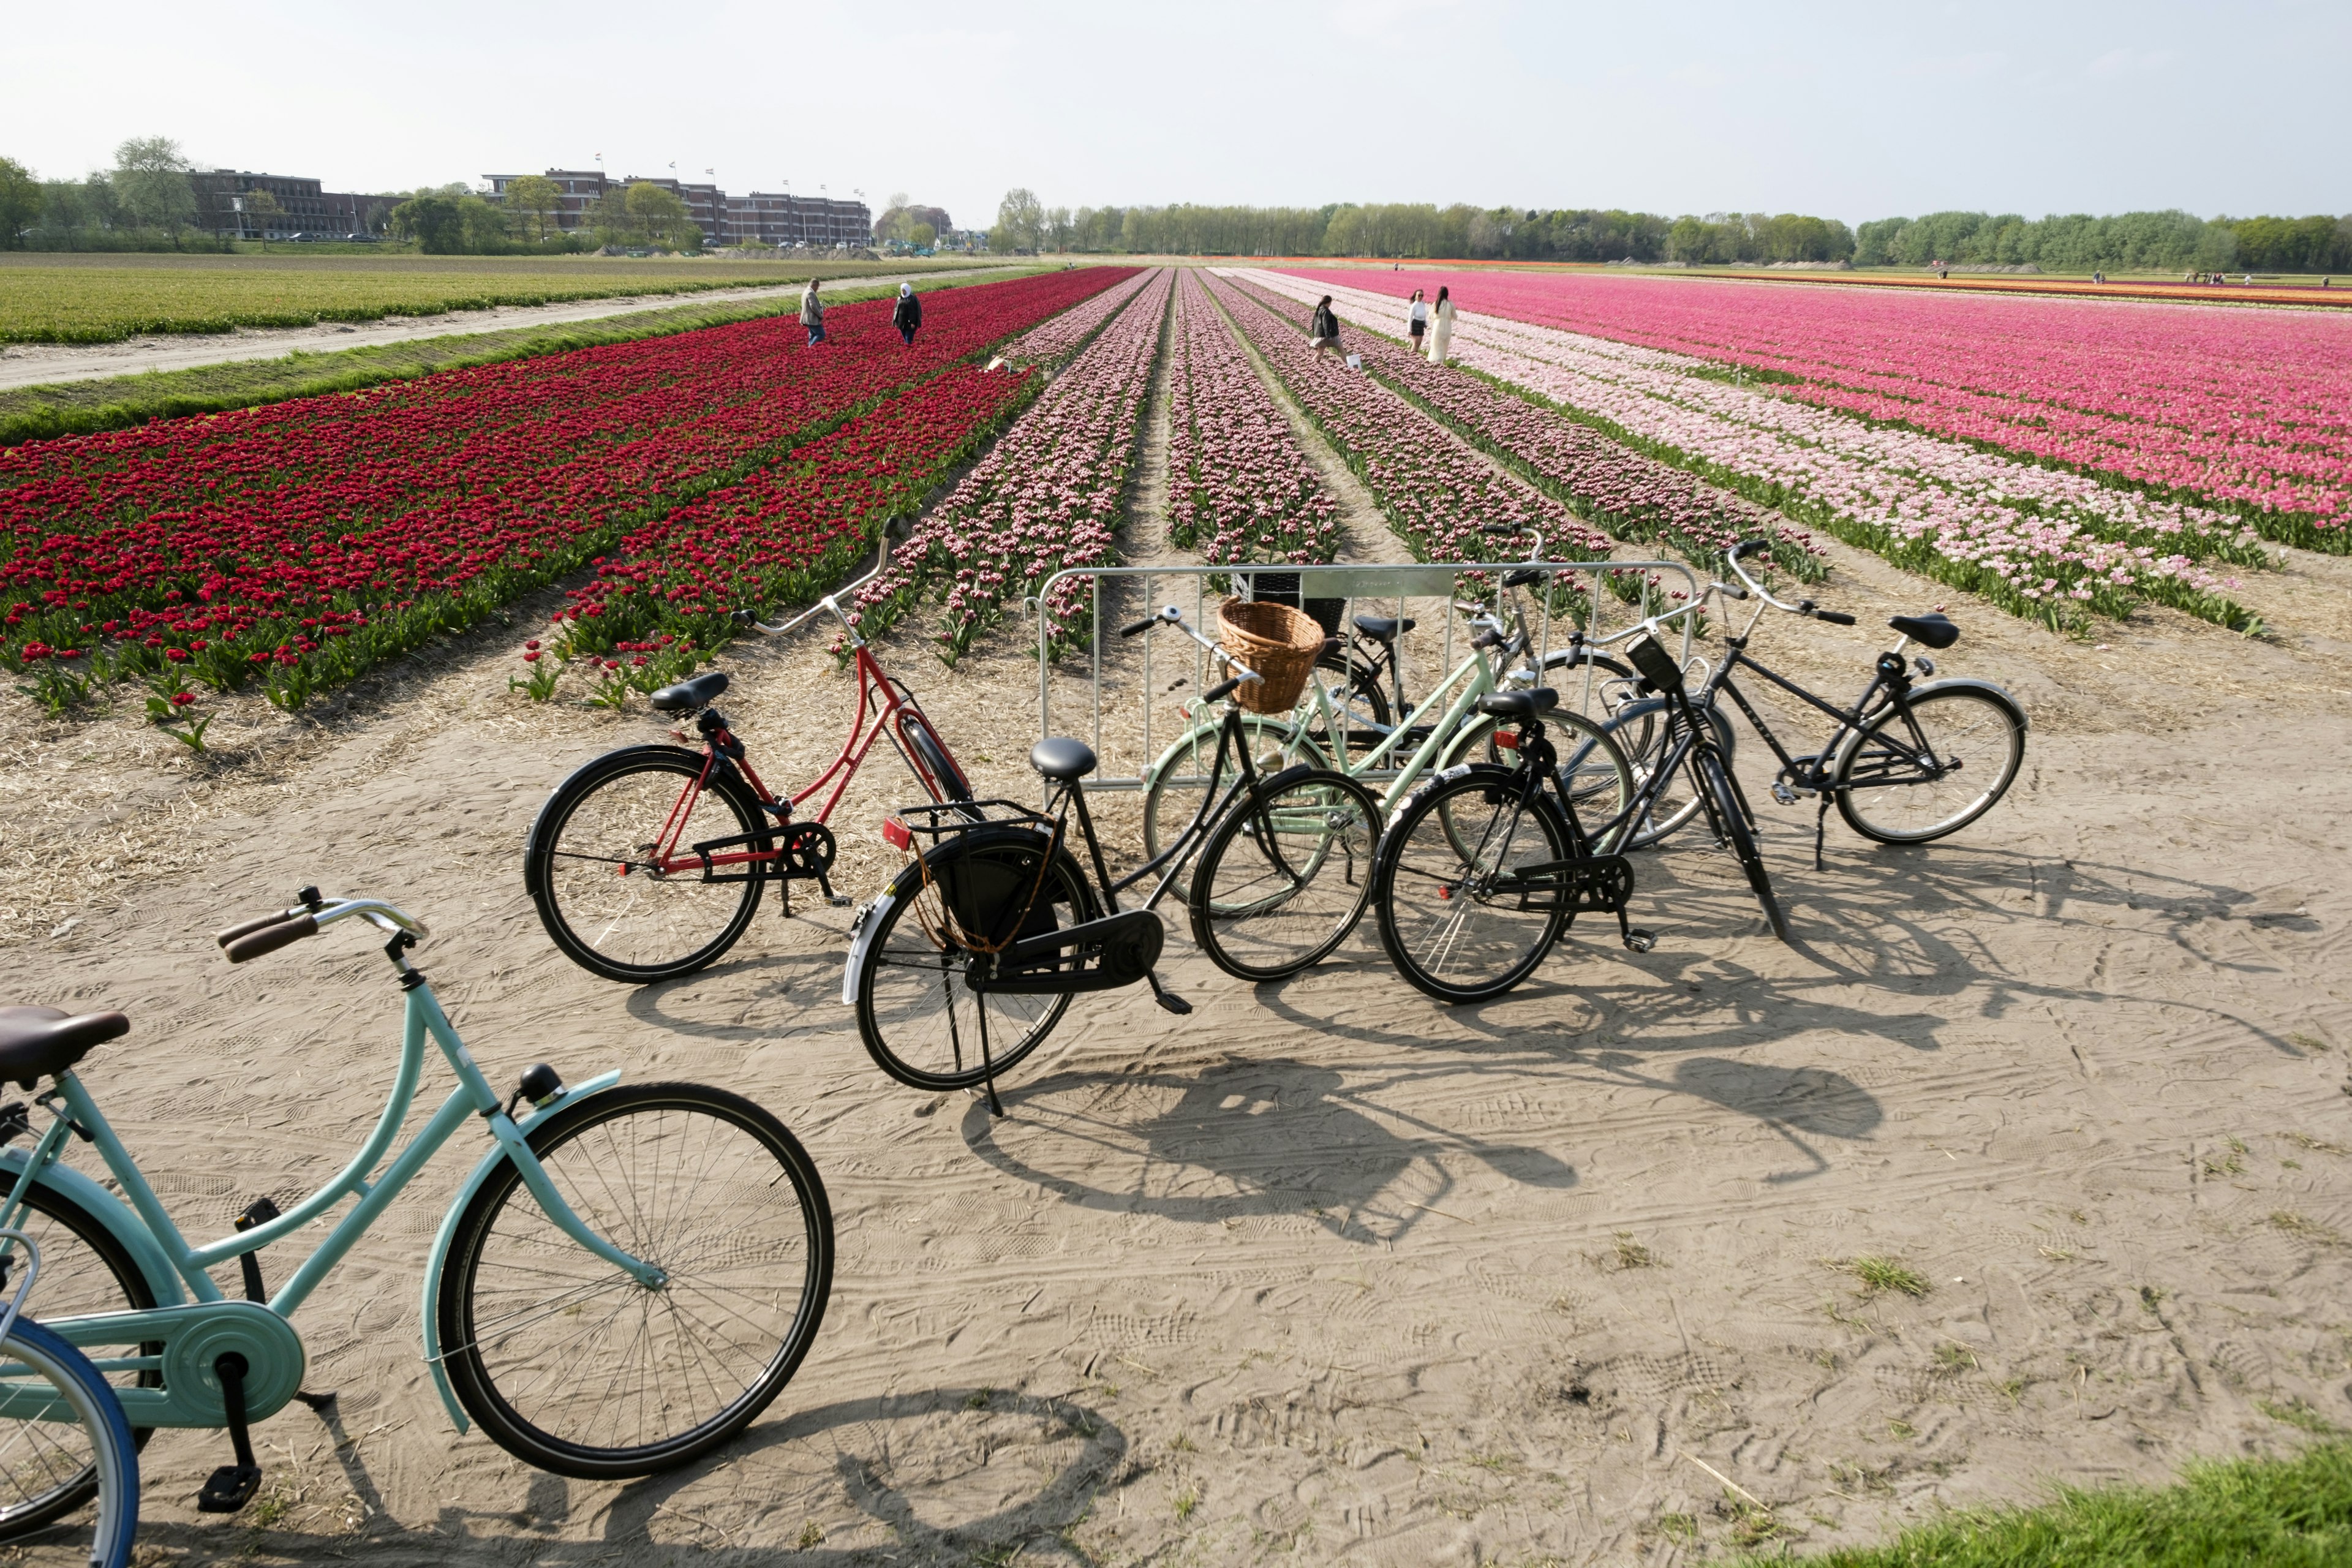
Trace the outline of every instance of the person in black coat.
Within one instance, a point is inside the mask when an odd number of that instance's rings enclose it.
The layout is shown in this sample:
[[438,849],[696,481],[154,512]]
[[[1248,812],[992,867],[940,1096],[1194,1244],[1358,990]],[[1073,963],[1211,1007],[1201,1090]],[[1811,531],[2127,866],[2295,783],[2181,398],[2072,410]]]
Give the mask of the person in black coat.
[[1326,295],[1318,301],[1310,318],[1309,331],[1309,346],[1320,351],[1328,351],[1336,356],[1342,354],[1339,340],[1339,324],[1331,305],[1331,296]]
[[892,323],[900,332],[904,342],[910,348],[921,322],[921,306],[909,283],[902,282],[893,313]]

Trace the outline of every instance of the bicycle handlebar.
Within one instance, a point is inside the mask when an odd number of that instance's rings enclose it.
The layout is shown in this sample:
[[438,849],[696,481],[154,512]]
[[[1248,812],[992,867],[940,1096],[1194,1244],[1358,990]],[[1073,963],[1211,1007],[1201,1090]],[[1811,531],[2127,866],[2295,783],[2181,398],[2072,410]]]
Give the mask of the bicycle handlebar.
[[880,537],[879,552],[875,568],[864,576],[824,595],[813,606],[789,621],[772,625],[760,621],[750,612],[739,612],[737,619],[745,628],[768,635],[788,635],[818,615],[829,611],[843,621],[845,627],[855,631],[837,602],[842,596],[851,594],[882,574],[888,563],[891,542],[887,524]]
[[1209,639],[1184,620],[1181,607],[1168,604],[1156,615],[1124,630],[1121,636],[1134,636],[1155,626],[1168,625],[1182,631],[1234,673],[1235,679],[1223,687],[1203,695],[1203,701],[1215,700],[1243,680],[1258,680],[1264,679],[1259,673],[1242,664],[1220,645]]
[[320,899],[313,889],[304,889],[295,907],[235,924],[216,933],[215,939],[231,963],[242,963],[318,933],[320,928],[348,918],[362,918],[386,932],[406,932],[420,940],[430,935],[427,926],[386,901],[368,898],[332,900]]
[[316,917],[307,912],[296,917],[271,923],[221,943],[230,963],[242,963],[285,946],[298,940],[316,936],[319,928]]
[[1854,616],[1847,614],[1821,610],[1811,599],[1802,599],[1792,605],[1776,598],[1755,579],[1741,563],[1742,557],[1766,548],[1767,542],[1760,539],[1750,539],[1735,545],[1727,554],[1727,563],[1744,585],[1744,590],[1733,590],[1727,584],[1718,584],[1714,586],[1728,596],[1745,599],[1752,593],[1770,607],[1804,617],[1820,619],[1835,625],[1851,626],[1857,624]]

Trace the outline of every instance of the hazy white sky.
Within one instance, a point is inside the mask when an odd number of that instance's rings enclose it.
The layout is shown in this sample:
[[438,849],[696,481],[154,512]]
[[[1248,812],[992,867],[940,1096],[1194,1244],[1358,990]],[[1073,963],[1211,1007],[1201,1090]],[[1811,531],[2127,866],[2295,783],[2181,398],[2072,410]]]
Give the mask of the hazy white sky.
[[2040,213],[2180,206],[2202,214],[2352,212],[2352,2],[2335,0],[1801,4],[1741,0],[1521,5],[1501,0],[1196,0],[1183,5],[979,0],[908,3],[504,4],[134,0],[37,5],[16,0],[0,37],[0,152],[54,177],[104,165],[125,135],[172,134],[200,163],[319,176],[332,189],[381,190],[560,166],[698,178],[708,167],[729,190],[908,192],[969,225],[987,222],[1007,186],[1029,185],[1049,205],[1417,200],[1681,211],[1789,209],[1858,220],[1953,206]]

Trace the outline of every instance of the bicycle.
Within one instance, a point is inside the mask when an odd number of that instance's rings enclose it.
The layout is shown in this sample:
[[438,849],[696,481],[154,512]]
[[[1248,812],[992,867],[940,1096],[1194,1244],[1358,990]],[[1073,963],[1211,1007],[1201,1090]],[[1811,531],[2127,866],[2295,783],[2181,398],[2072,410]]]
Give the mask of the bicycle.
[[[166,1426],[226,1429],[236,1461],[213,1472],[197,1500],[200,1511],[236,1513],[261,1485],[249,1429],[298,1397],[318,1410],[336,1396],[302,1388],[308,1356],[290,1318],[457,1131],[478,1121],[491,1144],[447,1209],[427,1257],[422,1287],[424,1356],[441,1402],[460,1434],[476,1425],[512,1455],[559,1475],[586,1479],[635,1478],[687,1465],[740,1433],[774,1400],[805,1357],[821,1324],[833,1268],[834,1229],[822,1180],[794,1136],[765,1109],[726,1090],[677,1081],[623,1087],[613,1071],[568,1086],[551,1065],[533,1065],[509,1096],[493,1089],[408,954],[427,929],[388,901],[327,898],[304,888],[292,907],[218,933],[230,963],[243,963],[354,918],[378,928],[404,1003],[400,1061],[378,1123],[341,1173],[283,1212],[266,1196],[247,1206],[231,1235],[200,1247],[187,1242],[75,1068],[94,1048],[130,1031],[124,1015],[20,1007],[0,1016],[0,1073],[25,1085],[51,1120],[29,1148],[0,1148],[0,1225],[33,1232],[79,1299],[46,1324],[109,1375],[134,1435]],[[324,1216],[346,1196],[358,1200],[274,1291],[265,1284],[259,1252]],[[418,1090],[428,1037],[458,1082],[404,1148],[391,1151]],[[122,1196],[63,1162],[68,1136],[90,1142]],[[0,1394],[0,1447],[37,1402],[16,1386]],[[21,1101],[0,1110],[11,1142],[31,1131],[32,1110]],[[207,1270],[235,1261],[245,1297],[227,1299]],[[36,1503],[59,1509],[83,1480],[63,1477]]]
[[[1416,713],[1440,710],[1435,721],[1373,725],[1360,731],[1347,705],[1349,698],[1311,679],[1300,704],[1288,716],[1248,715],[1243,722],[1264,771],[1293,764],[1331,769],[1354,779],[1384,778],[1381,811],[1392,812],[1430,768],[1451,769],[1474,753],[1495,757],[1496,720],[1491,716],[1473,717],[1484,697],[1532,672],[1510,668],[1532,645],[1523,607],[1513,605],[1507,623],[1498,606],[1456,602],[1453,608],[1467,616],[1473,629],[1468,654],[1424,698]],[[1171,743],[1150,767],[1143,810],[1143,839],[1146,857],[1158,856],[1173,823],[1193,810],[1203,782],[1198,756],[1231,725],[1198,724]],[[1568,757],[1569,787],[1588,808],[1619,812],[1633,795],[1634,772],[1601,724],[1577,713],[1561,711],[1551,721],[1577,736]],[[1365,635],[1391,645],[1412,623],[1359,615],[1355,626]],[[1318,737],[1368,732],[1369,745],[1337,757]],[[1507,592],[1544,574],[1538,568],[1517,568],[1502,579]],[[1393,760],[1409,744],[1412,749],[1402,763]]]
[[[0,1230],[0,1289],[5,1289],[7,1268],[17,1247],[25,1250],[24,1278],[0,1314],[0,1396],[20,1401],[28,1417],[0,1444],[0,1540],[14,1540],[47,1527],[94,1498],[97,1502],[89,1558],[91,1568],[124,1568],[135,1542],[139,1511],[139,1447],[113,1389],[89,1359],[63,1338],[23,1312],[41,1268],[38,1247],[21,1230]],[[60,1488],[60,1474],[74,1479]]]
[[1411,794],[1382,837],[1373,875],[1373,900],[1382,947],[1402,977],[1425,994],[1450,1004],[1486,1001],[1513,989],[1543,961],[1579,912],[1613,912],[1628,951],[1650,952],[1654,937],[1632,926],[1625,913],[1635,889],[1633,868],[1623,856],[1601,851],[1580,820],[1575,792],[1544,722],[1558,706],[1557,690],[1538,688],[1484,694],[1477,711],[1507,730],[1513,765],[1475,762],[1443,771]]
[[[1093,749],[1072,738],[1040,740],[1029,760],[1049,786],[1044,812],[1003,800],[973,803],[1001,815],[977,822],[950,805],[909,806],[886,826],[886,838],[906,850],[919,836],[932,841],[856,919],[843,1000],[855,1005],[861,1041],[887,1075],[913,1088],[937,1090],[985,1085],[992,1110],[1002,1114],[994,1079],[1033,1053],[1065,1015],[1073,994],[1148,982],[1160,1005],[1183,1015],[1191,1005],[1166,990],[1154,971],[1166,937],[1157,909],[1197,845],[1197,870],[1185,895],[1194,938],[1222,969],[1241,978],[1267,981],[1297,973],[1329,953],[1354,928],[1365,905],[1381,807],[1368,788],[1339,773],[1299,764],[1263,774],[1243,738],[1244,710],[1229,699],[1244,682],[1260,679],[1185,623],[1174,605],[1123,630],[1130,637],[1160,626],[1185,631],[1234,673],[1202,697],[1227,704],[1207,785],[1183,833],[1124,879],[1111,879],[1080,781],[1097,767]],[[1158,882],[1138,909],[1119,910],[1117,895],[1157,876]],[[1066,840],[1073,814],[1095,879],[1091,885]],[[1218,793],[1231,757],[1233,782]]]
[[[715,670],[656,690],[650,700],[655,710],[695,718],[702,747],[690,749],[683,727],[671,731],[676,743],[624,747],[584,763],[555,788],[533,822],[525,853],[524,879],[544,928],[564,955],[601,977],[638,984],[692,973],[723,956],[750,927],[764,884],[774,881],[788,918],[793,880],[815,880],[828,904],[848,907],[829,880],[837,848],[826,822],[877,739],[886,736],[934,802],[970,801],[971,784],[904,682],[886,672],[840,602],[887,567],[887,532],[874,571],[779,626],[739,616],[746,629],[785,636],[817,616],[829,614],[842,625],[858,679],[858,700],[848,737],[832,763],[806,788],[786,798],[772,793],[751,764],[744,743],[712,703],[729,688],[728,674]],[[813,816],[795,817],[795,809],[831,784]]]
[[[1960,629],[1940,613],[1891,617],[1899,642],[1875,658],[1872,680],[1853,704],[1839,708],[1766,667],[1747,653],[1749,638],[1767,607],[1844,626],[1857,624],[1852,615],[1821,609],[1811,598],[1790,604],[1774,597],[1741,563],[1765,543],[1751,540],[1735,546],[1726,558],[1741,586],[1712,583],[1696,603],[1633,627],[1628,653],[1661,696],[1623,707],[1611,724],[1612,731],[1657,723],[1647,745],[1634,755],[1643,783],[1635,801],[1610,828],[1625,849],[1658,843],[1704,808],[1734,847],[1779,935],[1787,934],[1752,837],[1754,816],[1729,767],[1731,728],[1716,698],[1726,693],[1780,760],[1772,794],[1783,805],[1811,794],[1818,798],[1814,865],[1821,869],[1826,815],[1832,801],[1849,826],[1868,839],[1891,844],[1929,843],[1967,826],[2000,801],[2021,767],[2028,720],[2015,700],[1998,685],[1971,678],[1936,679],[1933,660],[1905,653],[1913,640],[1939,652],[1957,642]],[[1759,603],[1738,636],[1726,634],[1726,656],[1693,695],[1683,670],[1655,640],[1659,627],[1696,609],[1709,595]],[[1744,668],[1833,719],[1832,732],[1815,752],[1794,756],[1731,677]],[[1691,780],[1690,798],[1660,808],[1677,776]],[[1690,768],[1695,762],[1721,776],[1704,779]]]

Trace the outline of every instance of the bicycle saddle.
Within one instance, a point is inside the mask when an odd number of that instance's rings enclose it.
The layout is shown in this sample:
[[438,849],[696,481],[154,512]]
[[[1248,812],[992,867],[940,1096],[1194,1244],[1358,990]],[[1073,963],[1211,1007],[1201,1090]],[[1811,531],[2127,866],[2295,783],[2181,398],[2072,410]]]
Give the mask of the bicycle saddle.
[[652,694],[650,701],[654,710],[668,712],[695,710],[706,707],[727,689],[730,679],[725,672],[713,670],[689,679],[661,688]]
[[1412,631],[1417,624],[1413,618],[1393,618],[1379,617],[1367,615],[1358,615],[1351,618],[1353,626],[1364,635],[1382,643],[1393,642],[1400,633]]
[[1030,764],[1046,779],[1056,782],[1073,781],[1095,771],[1098,762],[1094,751],[1082,742],[1067,737],[1049,737],[1035,743],[1030,754]]
[[1920,616],[1896,616],[1889,623],[1894,629],[1932,649],[1940,650],[1952,646],[1959,637],[1959,628],[1939,611]]
[[1548,687],[1529,689],[1490,692],[1480,699],[1476,706],[1481,712],[1507,719],[1530,719],[1555,707],[1559,700],[1558,691]]
[[0,1079],[15,1079],[29,1093],[37,1080],[73,1068],[99,1044],[128,1033],[131,1025],[125,1014],[110,1011],[72,1016],[58,1009],[40,1006],[0,1006]]

